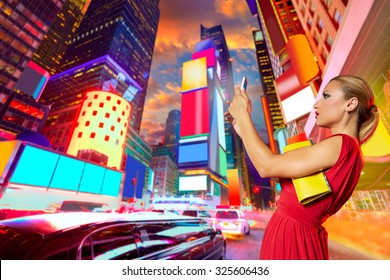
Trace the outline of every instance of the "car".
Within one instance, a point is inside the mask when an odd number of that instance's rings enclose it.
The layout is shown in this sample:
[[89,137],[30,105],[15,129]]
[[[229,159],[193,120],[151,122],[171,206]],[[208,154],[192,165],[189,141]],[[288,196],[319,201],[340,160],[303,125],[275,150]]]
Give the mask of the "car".
[[226,240],[220,231],[216,231],[202,219],[177,215],[146,212],[138,212],[127,214],[82,212],[42,214],[0,221],[0,260],[48,260],[52,259],[59,260],[129,260],[133,259],[142,260],[172,259],[176,260],[225,259],[226,251]]
[[223,234],[227,237],[239,238],[243,238],[250,233],[250,226],[249,222],[247,218],[241,210],[231,209],[225,209],[223,210],[217,210],[215,214],[214,224],[213,226],[215,230],[221,230]]
[[206,210],[183,210],[182,213],[182,215],[186,216],[190,216],[194,217],[201,218],[205,219],[212,227],[213,223],[213,219],[210,213]]

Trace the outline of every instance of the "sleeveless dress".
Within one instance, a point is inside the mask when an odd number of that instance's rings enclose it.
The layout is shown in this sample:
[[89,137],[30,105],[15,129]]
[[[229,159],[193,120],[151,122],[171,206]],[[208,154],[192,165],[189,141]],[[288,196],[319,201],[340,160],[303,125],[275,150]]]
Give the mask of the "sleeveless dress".
[[311,259],[320,260],[324,260],[329,259],[328,250],[328,235],[322,224],[328,217],[336,213],[345,203],[350,198],[359,179],[364,164],[359,144],[355,139],[345,134],[336,134],[331,136],[342,135],[342,147],[337,163],[325,172],[328,181],[332,189],[331,193],[313,202],[306,205],[301,205],[298,201],[291,179],[281,179],[281,192],[280,197],[276,204],[277,209],[272,216],[268,224],[263,238],[260,259],[267,260],[307,260]]

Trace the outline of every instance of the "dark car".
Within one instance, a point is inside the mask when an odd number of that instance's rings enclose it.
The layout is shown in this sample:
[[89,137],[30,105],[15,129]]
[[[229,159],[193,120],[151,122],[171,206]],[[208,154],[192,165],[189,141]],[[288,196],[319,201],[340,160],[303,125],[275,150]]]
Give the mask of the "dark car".
[[178,260],[207,259],[224,259],[226,252],[226,241],[220,231],[216,231],[202,219],[182,216],[147,212],[140,212],[128,214],[80,212],[37,215],[0,221],[0,259],[30,259],[35,260],[39,259],[84,260],[100,259],[104,260],[113,259],[119,260],[140,259],[174,259]]

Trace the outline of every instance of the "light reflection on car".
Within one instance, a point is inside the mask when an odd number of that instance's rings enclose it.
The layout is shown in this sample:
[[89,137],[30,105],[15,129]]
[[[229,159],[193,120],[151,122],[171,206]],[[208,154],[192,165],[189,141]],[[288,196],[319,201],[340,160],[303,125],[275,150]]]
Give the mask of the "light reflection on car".
[[226,240],[220,231],[216,231],[201,219],[170,214],[166,215],[161,213],[141,212],[127,214],[105,213],[71,212],[73,213],[61,213],[37,215],[0,221],[0,259],[33,259],[92,260],[97,259],[101,260],[114,259],[122,260],[139,259],[224,259],[226,252]]
[[250,233],[250,226],[249,222],[247,218],[241,210],[231,209],[226,209],[224,210],[218,210],[215,215],[213,227],[217,230],[221,230],[224,235],[229,238],[243,238]]

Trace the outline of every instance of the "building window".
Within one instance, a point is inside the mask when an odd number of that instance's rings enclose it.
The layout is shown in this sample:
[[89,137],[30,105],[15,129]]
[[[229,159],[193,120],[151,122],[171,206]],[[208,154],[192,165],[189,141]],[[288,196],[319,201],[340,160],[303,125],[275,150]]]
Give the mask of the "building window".
[[121,118],[118,117],[117,120],[118,124],[119,123],[121,122]]
[[324,4],[329,8],[330,4],[331,4],[331,0],[324,0]]
[[120,135],[123,136],[123,131],[120,131]]
[[82,114],[82,116],[85,116],[86,112],[87,111],[83,111]]
[[114,111],[116,111],[117,107],[115,106],[113,106],[112,109]]
[[92,115],[95,116],[97,115],[97,111],[93,111]]
[[308,29],[310,30],[312,26],[312,19],[313,18],[309,17],[307,23]]
[[88,105],[88,107],[91,107],[92,106],[92,102],[89,102]]
[[99,123],[99,128],[103,128],[104,127],[104,123],[102,122]]
[[105,107],[104,106],[104,103],[100,103],[99,106],[101,108]]
[[108,142],[110,138],[107,134],[104,138],[105,139],[103,140]]
[[78,133],[78,138],[81,138],[83,133],[81,132]]
[[338,11],[339,10],[336,10],[333,18],[336,24],[337,29],[339,27],[342,20],[342,16],[341,15]]
[[115,131],[115,126],[112,125],[110,129],[111,131]]
[[120,105],[121,104],[121,100],[117,100],[117,104]]
[[86,121],[85,124],[85,126],[89,126],[90,125],[90,121]]
[[111,99],[111,96],[107,96],[106,99],[108,101],[112,100]]
[[93,138],[91,139],[95,138],[96,134],[97,133],[92,132],[90,135],[90,138]]
[[110,114],[108,113],[106,113],[105,116],[105,118],[110,118]]
[[327,44],[328,49],[332,49],[331,48],[333,44],[333,41],[331,37],[328,35],[327,38],[326,42]]
[[96,93],[94,96],[94,99],[97,99],[98,97],[98,95]]
[[324,23],[322,19],[320,18],[319,17],[317,24],[319,30],[321,33],[324,27]]

